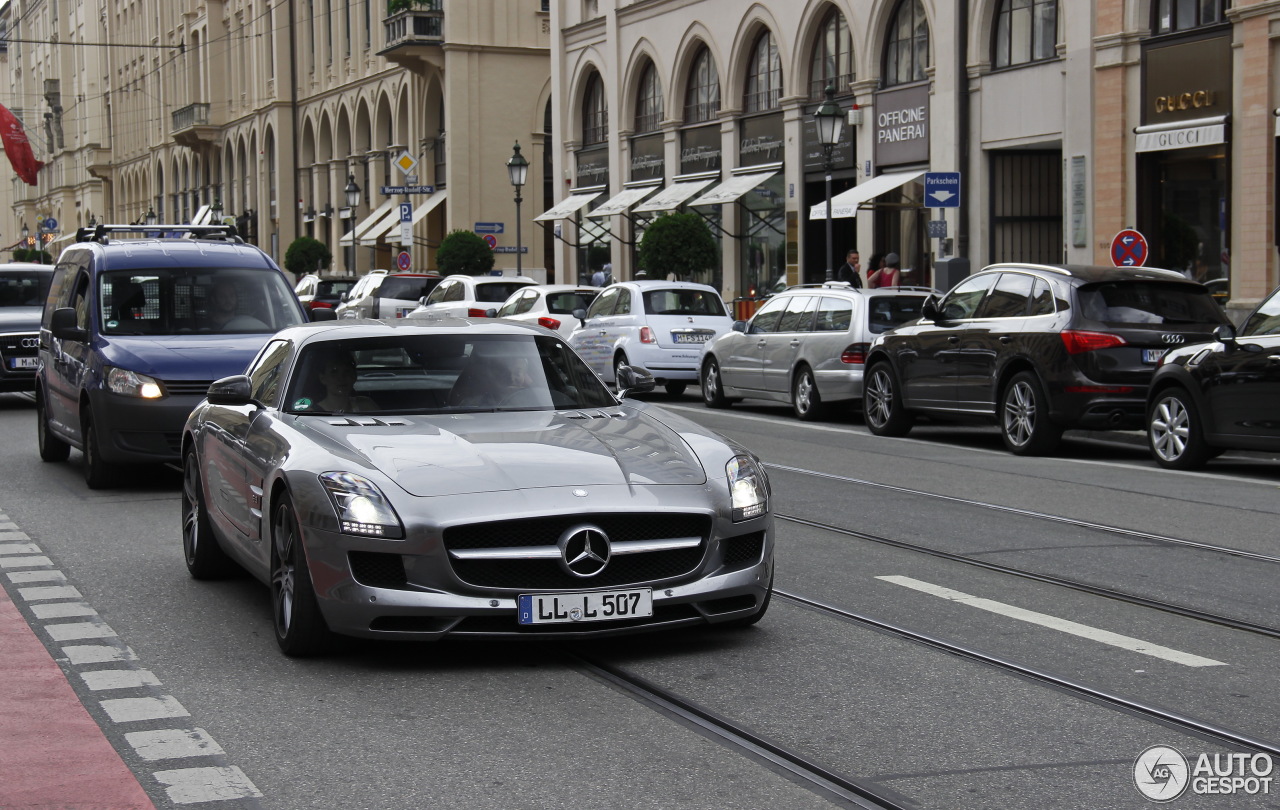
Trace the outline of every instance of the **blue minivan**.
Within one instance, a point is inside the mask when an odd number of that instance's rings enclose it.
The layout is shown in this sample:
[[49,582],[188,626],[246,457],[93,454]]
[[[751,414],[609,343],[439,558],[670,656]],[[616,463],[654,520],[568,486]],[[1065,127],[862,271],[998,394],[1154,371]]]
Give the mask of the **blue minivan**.
[[[41,459],[52,462],[67,460],[71,447],[83,451],[85,480],[92,490],[117,483],[121,465],[143,462],[178,462],[184,421],[215,379],[243,372],[273,333],[308,320],[284,273],[262,250],[237,238],[231,229],[218,226],[165,225],[141,230],[138,226],[99,226],[78,231],[77,242],[64,250],[57,263],[41,321],[36,378],[37,431]],[[127,231],[137,236],[140,230],[143,238],[117,238]]]

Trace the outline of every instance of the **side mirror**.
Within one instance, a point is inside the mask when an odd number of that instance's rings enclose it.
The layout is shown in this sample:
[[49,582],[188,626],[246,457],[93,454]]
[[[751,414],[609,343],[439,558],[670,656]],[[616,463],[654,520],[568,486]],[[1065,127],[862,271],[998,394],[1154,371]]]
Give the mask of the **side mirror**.
[[234,375],[217,380],[210,385],[207,391],[207,399],[210,404],[218,405],[239,406],[253,404],[251,393],[251,381],[247,375]]
[[427,303],[427,296],[423,296],[418,299],[418,304],[421,306],[425,306]]
[[348,292],[344,292],[340,294],[340,303],[345,303],[350,300],[350,296]]
[[922,305],[921,310],[922,318],[931,321],[938,321],[941,317],[941,313],[933,296],[929,296]]
[[490,318],[497,318],[497,308],[490,308],[486,310],[485,317]]
[[626,365],[622,365],[617,368],[618,376],[615,382],[618,392],[618,398],[623,399],[635,394],[649,393],[655,389],[655,380],[649,372]]
[[87,331],[77,326],[77,314],[74,308],[66,307],[54,310],[51,316],[50,331],[54,338],[82,342],[87,341]]
[[1226,323],[1215,328],[1213,332],[1214,339],[1229,347],[1234,347],[1236,343],[1236,333],[1234,327]]
[[747,333],[747,321],[741,320],[736,320],[732,326],[732,330],[738,332],[743,333]]
[[586,316],[587,309],[579,308],[572,311],[573,316],[581,322],[579,323],[585,324]]
[[332,308],[317,308],[310,310],[310,321],[315,322],[336,320],[337,316],[335,312]]

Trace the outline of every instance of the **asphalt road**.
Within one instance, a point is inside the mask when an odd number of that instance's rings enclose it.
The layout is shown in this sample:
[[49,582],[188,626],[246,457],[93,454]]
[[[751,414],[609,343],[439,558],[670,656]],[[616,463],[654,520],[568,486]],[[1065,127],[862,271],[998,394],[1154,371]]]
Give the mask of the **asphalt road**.
[[[65,465],[39,462],[30,399],[0,394],[0,509],[48,558],[136,659],[126,665],[155,676],[111,693],[124,698],[169,698],[189,712],[179,723],[203,730],[220,748],[217,765],[239,770],[254,788],[202,806],[283,808],[802,807],[855,806],[604,680],[561,646],[536,643],[395,645],[350,641],[322,660],[286,660],[274,647],[267,589],[249,578],[205,584],[188,578],[180,550],[177,472],[145,469],[110,492],[89,492],[82,482],[77,452]],[[1280,740],[1280,699],[1274,688],[1280,640],[865,538],[872,535],[1280,629],[1272,562],[1161,541],[1152,535],[1280,557],[1275,525],[1280,461],[1231,453],[1196,475],[1162,471],[1125,437],[1070,438],[1055,458],[1013,458],[992,429],[922,424],[905,440],[871,437],[855,417],[802,425],[784,408],[747,404],[722,412],[703,410],[694,391],[670,406],[754,448],[770,467],[777,524],[779,589],[1275,743]],[[685,632],[588,645],[577,650],[674,692],[906,807],[959,809],[1144,807],[1148,804],[1133,783],[1134,758],[1152,745],[1169,745],[1189,756],[1238,750],[1208,737],[790,601],[776,598],[766,619],[750,630]],[[156,772],[174,766],[144,759],[128,735],[174,725],[175,718],[115,720],[81,674],[103,666],[77,662],[52,640],[46,644],[157,807],[179,807]],[[1266,795],[1182,796],[1175,807],[1280,807],[1274,792]],[[35,627],[38,608],[2,573],[0,581]]]

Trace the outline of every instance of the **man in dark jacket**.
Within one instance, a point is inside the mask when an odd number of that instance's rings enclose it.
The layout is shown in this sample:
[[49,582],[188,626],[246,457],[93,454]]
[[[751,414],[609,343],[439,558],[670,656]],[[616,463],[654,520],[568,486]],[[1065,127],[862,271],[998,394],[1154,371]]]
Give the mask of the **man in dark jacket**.
[[863,285],[860,273],[860,255],[856,249],[852,249],[847,252],[846,261],[836,272],[834,276],[834,281],[847,282],[854,288],[861,288]]

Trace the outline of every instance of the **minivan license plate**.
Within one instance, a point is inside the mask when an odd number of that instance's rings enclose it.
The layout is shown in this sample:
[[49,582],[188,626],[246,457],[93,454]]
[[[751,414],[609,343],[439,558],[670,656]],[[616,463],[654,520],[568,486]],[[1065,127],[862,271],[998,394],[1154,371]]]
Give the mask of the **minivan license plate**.
[[518,599],[518,622],[523,625],[603,621],[653,616],[652,589],[549,594],[521,594]]
[[1166,349],[1144,349],[1143,351],[1142,358],[1144,363],[1153,364],[1158,363],[1168,350]]

